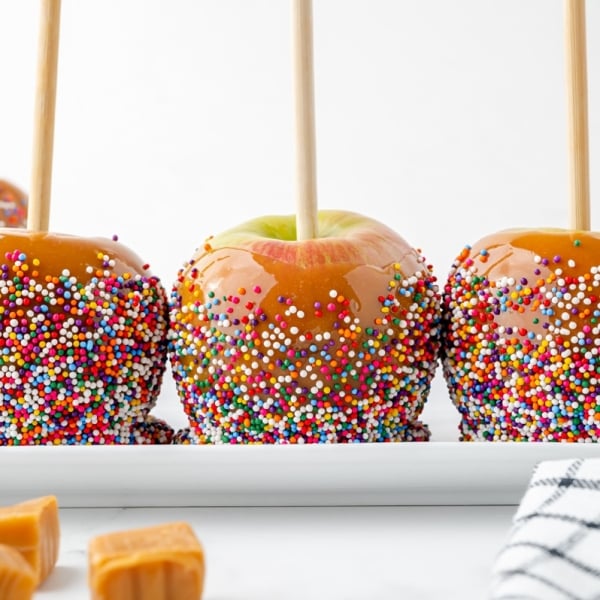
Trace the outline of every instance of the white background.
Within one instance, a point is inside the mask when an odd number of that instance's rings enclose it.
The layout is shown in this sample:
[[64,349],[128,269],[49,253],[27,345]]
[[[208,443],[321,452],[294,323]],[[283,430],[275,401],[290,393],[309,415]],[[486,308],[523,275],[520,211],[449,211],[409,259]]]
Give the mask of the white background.
[[[314,12],[319,206],[355,210],[385,221],[423,251],[442,281],[461,246],[499,228],[567,226],[568,173],[562,0],[315,0]],[[259,214],[294,212],[294,155],[289,2],[274,0],[63,0],[51,229],[83,235],[114,235],[139,253],[170,288],[180,265],[207,236]],[[0,0],[0,176],[28,190],[29,182],[38,23],[36,0]],[[600,0],[587,2],[592,195],[596,189],[600,167],[600,23]],[[426,414],[437,437],[453,436],[455,415],[438,376]],[[161,409],[180,421],[170,377],[167,373]],[[598,211],[593,212],[593,225],[598,228]]]

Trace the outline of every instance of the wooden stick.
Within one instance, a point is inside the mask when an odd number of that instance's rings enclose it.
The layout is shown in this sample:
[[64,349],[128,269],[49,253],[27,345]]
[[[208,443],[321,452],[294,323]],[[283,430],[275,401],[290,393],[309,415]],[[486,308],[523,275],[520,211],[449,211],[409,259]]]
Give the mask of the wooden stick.
[[312,18],[312,0],[293,0],[294,77],[295,81],[295,90],[297,177],[296,224],[298,241],[318,237],[317,212],[316,165],[314,101],[313,49]]
[[565,24],[567,87],[569,126],[570,192],[570,214],[571,228],[581,230],[589,230],[591,226],[590,221],[588,131],[586,44],[585,0],[565,0]]
[[47,231],[49,226],[51,186],[56,95],[56,87],[61,0],[41,0],[40,11],[40,23],[36,96],[34,112],[34,134],[31,184],[28,211],[28,229],[34,231]]

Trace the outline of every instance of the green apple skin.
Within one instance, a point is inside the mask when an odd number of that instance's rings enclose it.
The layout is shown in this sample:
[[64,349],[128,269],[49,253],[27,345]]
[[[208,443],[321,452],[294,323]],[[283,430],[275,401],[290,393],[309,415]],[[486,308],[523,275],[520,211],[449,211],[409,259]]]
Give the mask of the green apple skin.
[[191,425],[185,440],[200,443],[299,443],[428,440],[429,431],[419,420],[437,364],[440,341],[440,301],[436,281],[422,255],[386,225],[358,214],[344,211],[320,211],[318,218],[319,238],[297,242],[294,216],[273,216],[256,219],[207,240],[179,273],[170,300],[170,359],[178,391]]

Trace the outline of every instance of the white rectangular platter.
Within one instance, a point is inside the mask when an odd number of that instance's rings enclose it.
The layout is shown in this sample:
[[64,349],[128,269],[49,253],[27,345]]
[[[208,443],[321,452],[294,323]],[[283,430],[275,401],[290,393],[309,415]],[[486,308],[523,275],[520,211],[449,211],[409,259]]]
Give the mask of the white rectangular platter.
[[580,457],[600,457],[600,444],[430,442],[422,443],[284,446],[126,446],[66,447],[0,447],[0,505],[40,495],[55,494],[63,507],[206,506],[448,505],[518,504],[534,467],[539,461]]

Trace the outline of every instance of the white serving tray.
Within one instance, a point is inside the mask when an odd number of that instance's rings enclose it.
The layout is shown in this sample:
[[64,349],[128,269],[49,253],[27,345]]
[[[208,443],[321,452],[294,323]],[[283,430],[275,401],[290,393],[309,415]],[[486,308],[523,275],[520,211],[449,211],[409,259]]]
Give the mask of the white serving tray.
[[283,446],[164,446],[16,447],[0,448],[0,505],[40,495],[55,494],[63,507],[201,506],[352,505],[403,505],[518,504],[536,463],[545,460],[579,457],[600,457],[600,444],[428,442],[424,443]]

